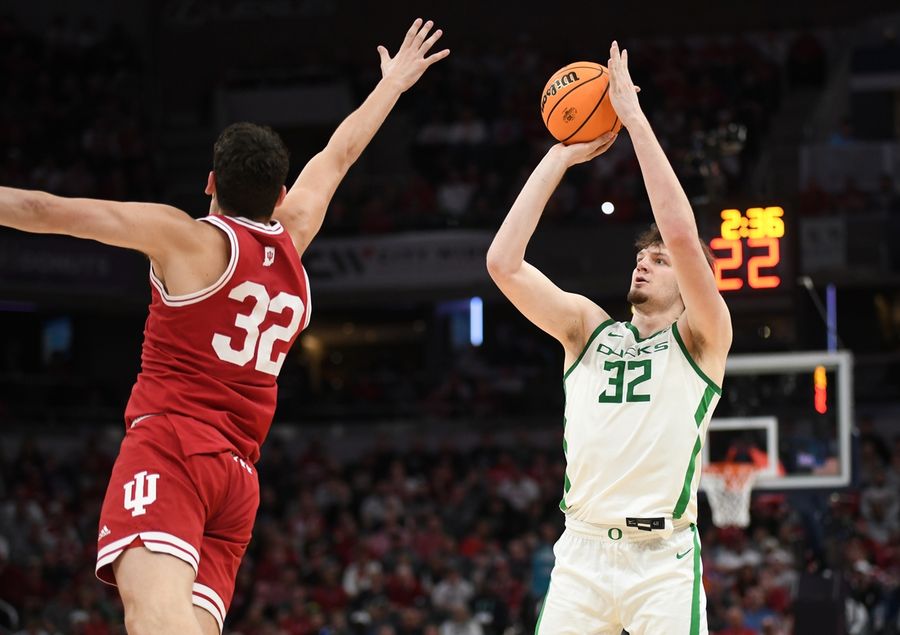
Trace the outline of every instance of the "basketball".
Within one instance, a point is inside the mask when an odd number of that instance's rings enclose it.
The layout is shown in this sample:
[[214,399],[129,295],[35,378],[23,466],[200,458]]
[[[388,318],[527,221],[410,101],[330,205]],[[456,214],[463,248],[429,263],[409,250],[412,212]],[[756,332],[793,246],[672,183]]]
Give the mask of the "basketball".
[[566,144],[591,141],[611,130],[618,132],[621,124],[608,96],[609,82],[609,73],[605,66],[591,62],[575,62],[560,69],[553,74],[544,87],[541,98],[541,112],[544,123],[554,138]]

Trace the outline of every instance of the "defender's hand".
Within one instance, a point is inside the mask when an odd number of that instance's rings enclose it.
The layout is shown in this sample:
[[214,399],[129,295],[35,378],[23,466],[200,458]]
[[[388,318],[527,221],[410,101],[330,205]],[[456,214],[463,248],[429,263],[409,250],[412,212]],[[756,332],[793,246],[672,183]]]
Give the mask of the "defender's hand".
[[641,91],[632,81],[628,67],[628,57],[627,50],[619,51],[617,42],[613,41],[610,50],[610,57],[608,63],[608,67],[610,75],[610,84],[609,95],[614,108],[623,125],[627,128],[642,116],[642,111],[636,94]]
[[445,49],[426,57],[427,53],[442,35],[442,30],[438,29],[428,37],[434,23],[430,20],[423,24],[422,19],[416,19],[408,31],[400,48],[394,57],[390,56],[387,49],[379,44],[377,48],[381,61],[382,78],[392,81],[402,92],[410,88],[422,75],[429,66],[449,55],[449,49]]
[[616,140],[617,134],[612,132],[608,132],[597,139],[589,142],[577,143],[567,145],[560,143],[556,144],[550,149],[550,153],[556,154],[565,164],[568,167],[594,159],[607,151]]

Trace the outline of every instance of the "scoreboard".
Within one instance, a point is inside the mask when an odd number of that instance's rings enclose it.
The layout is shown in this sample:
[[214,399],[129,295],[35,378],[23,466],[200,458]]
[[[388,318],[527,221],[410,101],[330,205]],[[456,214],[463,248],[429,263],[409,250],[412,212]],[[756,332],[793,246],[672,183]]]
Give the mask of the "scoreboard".
[[777,289],[781,287],[784,276],[783,267],[783,240],[785,233],[784,210],[779,206],[751,207],[745,210],[725,209],[720,212],[720,235],[710,240],[710,247],[715,257],[715,273],[718,289],[722,292],[745,290]]

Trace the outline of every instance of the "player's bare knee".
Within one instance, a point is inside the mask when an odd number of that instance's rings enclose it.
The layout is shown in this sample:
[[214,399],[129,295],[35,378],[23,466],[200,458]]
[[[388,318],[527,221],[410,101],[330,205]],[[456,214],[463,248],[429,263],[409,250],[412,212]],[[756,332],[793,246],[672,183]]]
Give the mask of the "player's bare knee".
[[186,608],[178,605],[166,604],[156,601],[142,602],[135,602],[125,603],[125,624],[128,635],[173,635],[177,634],[192,635],[201,633],[191,607]]
[[221,631],[215,617],[210,612],[205,609],[194,605],[194,614],[203,635],[221,635]]
[[114,564],[114,572],[125,611],[125,621],[129,635],[199,633],[199,629],[193,614],[191,595],[193,572],[190,566],[171,556],[151,552],[142,546],[127,550]]

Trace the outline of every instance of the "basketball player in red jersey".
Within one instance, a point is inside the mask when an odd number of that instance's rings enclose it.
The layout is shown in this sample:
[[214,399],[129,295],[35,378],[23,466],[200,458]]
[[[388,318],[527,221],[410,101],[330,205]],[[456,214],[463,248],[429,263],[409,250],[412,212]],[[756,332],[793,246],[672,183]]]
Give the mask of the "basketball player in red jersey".
[[287,150],[273,130],[248,124],[230,125],[217,140],[205,193],[212,197],[209,216],[196,221],[181,211],[165,205],[62,198],[45,193],[0,187],[0,225],[31,232],[67,234],[144,252],[150,259],[151,300],[142,353],[142,368],[126,409],[126,432],[101,511],[97,567],[98,578],[118,586],[125,608],[125,624],[130,635],[211,635],[220,633],[232,596],[236,572],[250,538],[259,496],[255,464],[276,408],[276,378],[292,343],[310,319],[309,283],[300,258],[321,226],[327,206],[342,178],[370,141],[402,93],[413,85],[430,65],[450,54],[448,50],[427,55],[442,33],[429,21],[415,20],[394,58],[380,45],[382,79],[360,107],[341,123],[324,149],[310,160],[289,192],[283,186],[288,170]]

